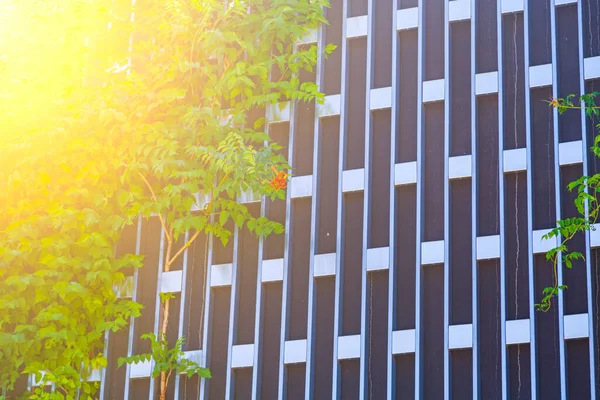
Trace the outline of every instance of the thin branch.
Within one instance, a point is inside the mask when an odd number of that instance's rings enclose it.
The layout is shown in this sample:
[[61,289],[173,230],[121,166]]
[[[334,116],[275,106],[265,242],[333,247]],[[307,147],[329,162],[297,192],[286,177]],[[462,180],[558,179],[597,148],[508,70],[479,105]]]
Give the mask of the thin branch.
[[[158,212],[158,216],[168,241],[171,241],[171,238],[165,222],[162,217],[163,216],[159,213]],[[151,192],[153,200],[157,203],[157,198],[150,184],[147,180],[142,174],[138,172],[138,174],[142,179]]]
[[193,241],[198,237],[201,232],[202,231],[196,231],[194,235],[188,240],[170,260],[169,263],[173,263],[186,249],[190,247]]

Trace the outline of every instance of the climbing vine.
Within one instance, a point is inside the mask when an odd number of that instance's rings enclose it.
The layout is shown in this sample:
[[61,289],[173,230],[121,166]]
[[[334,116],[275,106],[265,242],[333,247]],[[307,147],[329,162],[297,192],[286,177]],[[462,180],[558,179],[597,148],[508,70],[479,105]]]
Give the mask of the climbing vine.
[[[559,285],[558,276],[558,269],[559,261],[569,269],[573,268],[573,263],[584,258],[582,253],[569,250],[567,245],[577,234],[595,229],[594,225],[597,221],[600,211],[599,195],[600,191],[600,172],[590,176],[583,176],[568,184],[568,190],[578,192],[574,202],[580,216],[559,220],[556,227],[543,236],[543,240],[560,240],[557,246],[549,250],[546,254],[546,259],[552,263],[553,269],[553,285],[543,289],[541,302],[535,305],[537,310],[545,312],[550,310],[553,298],[558,295],[559,290],[567,289],[567,285]],[[557,109],[560,114],[572,110],[584,110],[589,118],[600,116],[600,107],[596,105],[595,100],[599,93],[593,92],[579,97],[576,104],[572,103],[576,95],[570,95],[565,98],[551,99],[550,106]],[[593,145],[590,150],[596,157],[600,157],[600,123],[595,126],[598,132],[594,139]]]
[[[313,70],[319,49],[295,44],[325,21],[322,12],[328,0],[238,0],[225,3],[219,0],[169,0],[142,3],[132,9],[130,0],[49,1],[19,0],[0,10],[0,17],[14,22],[0,40],[0,154],[4,166],[0,171],[0,316],[0,388],[11,398],[15,386],[32,374],[35,384],[27,398],[64,399],[92,399],[99,385],[88,380],[94,371],[107,366],[103,342],[108,331],[122,330],[143,311],[140,305],[117,294],[135,269],[143,266],[143,257],[131,254],[115,256],[115,247],[124,228],[142,218],[159,218],[165,243],[163,269],[166,273],[201,234],[210,234],[225,245],[232,235],[228,222],[259,235],[283,232],[283,226],[263,217],[254,218],[238,199],[248,193],[282,200],[290,166],[264,131],[266,110],[286,101],[323,101],[315,83],[299,83],[299,70]],[[182,337],[172,344],[167,340],[170,294],[162,292],[159,331],[145,332],[143,338],[151,341],[151,352],[122,359],[119,363],[153,361],[152,377],[160,380],[159,399],[164,399],[172,372],[209,377],[209,371],[182,357]],[[36,51],[53,53],[40,72],[40,59],[35,58]],[[328,46],[320,51],[327,55],[335,48]]]

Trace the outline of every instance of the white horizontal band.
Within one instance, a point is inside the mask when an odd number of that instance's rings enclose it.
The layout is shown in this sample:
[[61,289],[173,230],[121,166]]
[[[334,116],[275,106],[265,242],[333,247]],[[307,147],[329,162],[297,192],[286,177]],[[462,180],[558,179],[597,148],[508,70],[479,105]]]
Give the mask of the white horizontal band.
[[302,363],[306,362],[306,348],[307,342],[305,338],[300,340],[293,340],[285,342],[284,351],[284,364]]
[[379,248],[373,248],[367,249],[367,271],[384,270],[389,268],[389,247],[381,247]]
[[283,280],[283,267],[284,263],[282,258],[277,259],[263,260],[262,263],[262,272],[261,279],[263,283],[268,282],[277,282]]
[[306,175],[304,176],[293,176],[290,180],[291,198],[301,198],[308,197],[312,196],[312,185],[313,175]]

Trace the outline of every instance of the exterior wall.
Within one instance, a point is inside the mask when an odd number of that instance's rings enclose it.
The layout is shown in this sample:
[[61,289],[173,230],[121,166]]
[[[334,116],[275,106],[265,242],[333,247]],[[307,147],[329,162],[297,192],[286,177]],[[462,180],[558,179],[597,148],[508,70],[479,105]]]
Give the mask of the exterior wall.
[[594,399],[600,390],[599,330],[600,234],[580,236],[571,244],[588,256],[568,272],[559,271],[559,279],[569,286],[547,314],[534,311],[543,287],[550,285],[552,271],[543,253],[553,245],[540,239],[558,218],[574,215],[573,196],[564,186],[579,175],[600,172],[600,161],[586,152],[593,141],[595,124],[576,111],[560,116],[543,101],[600,89],[600,3],[593,0],[333,0],[327,14],[330,24],[306,42],[335,43],[339,48],[328,60],[320,59],[315,75],[302,74],[301,80],[316,80],[326,95],[325,105],[289,105],[283,113],[268,113],[268,133],[283,145],[294,171],[285,202],[264,201],[248,204],[252,212],[286,223],[286,234],[261,240],[237,229],[232,243],[225,248],[210,238],[199,238],[172,273],[161,273],[163,245],[158,221],[144,221],[127,233],[120,251],[145,253],[145,267],[136,272],[133,297],[146,307],[128,331],[108,335],[109,374],[102,374],[102,399],[147,399],[159,386],[149,379],[151,364],[116,368],[117,357],[150,350],[138,336],[158,329],[157,296],[159,290],[177,293],[172,305],[169,337],[186,336],[185,353],[212,369],[213,379],[205,381],[178,376],[172,379],[170,399],[331,399],[412,399],[472,398],[493,399]]

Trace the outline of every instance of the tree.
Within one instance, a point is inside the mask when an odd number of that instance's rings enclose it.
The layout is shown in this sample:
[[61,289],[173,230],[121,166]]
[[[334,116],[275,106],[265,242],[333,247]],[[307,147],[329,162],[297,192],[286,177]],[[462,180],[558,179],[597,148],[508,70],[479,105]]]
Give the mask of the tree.
[[[568,218],[557,221],[557,227],[543,236],[544,241],[556,238],[560,240],[558,245],[546,253],[546,259],[552,262],[553,266],[554,284],[543,289],[541,302],[535,305],[537,310],[546,312],[551,309],[553,298],[558,295],[559,290],[567,289],[567,285],[559,285],[558,278],[558,264],[559,260],[570,270],[573,266],[573,262],[584,258],[582,253],[575,251],[570,251],[567,245],[576,235],[586,231],[595,230],[594,224],[597,222],[600,211],[599,195],[600,191],[600,172],[590,176],[583,176],[567,185],[569,191],[577,190],[577,194],[574,203],[580,216]],[[577,104],[573,103],[574,95],[570,95],[565,98],[551,99],[550,106],[557,109],[560,114],[572,110],[583,110],[590,119],[600,117],[600,107],[596,105],[595,100],[600,93],[595,92],[579,96]],[[595,126],[598,132],[594,139],[593,145],[590,150],[596,157],[600,157],[600,123]]]
[[[31,90],[56,74],[37,76],[39,60],[33,58],[17,59],[10,47],[0,47],[6,66],[0,82],[0,108],[3,112],[0,159],[9,160],[10,167],[0,171],[0,203],[6,211],[0,218],[0,306],[0,386],[10,388],[21,374],[35,374],[42,386],[52,384],[54,393],[35,392],[41,398],[91,398],[97,386],[86,381],[92,370],[107,366],[102,351],[105,332],[124,328],[130,318],[140,315],[140,305],[117,297],[113,288],[142,263],[141,258],[130,254],[115,259],[114,248],[124,227],[140,218],[160,218],[166,245],[164,272],[201,233],[211,234],[225,244],[231,236],[227,221],[260,235],[283,232],[282,226],[263,217],[254,218],[237,198],[245,193],[283,199],[289,165],[263,130],[265,109],[286,101],[323,101],[314,83],[299,83],[297,72],[314,68],[318,49],[294,45],[311,30],[324,23],[323,10],[327,0],[238,0],[225,4],[217,0],[148,2],[135,7],[135,22],[130,24],[129,0],[55,2],[28,0],[10,4],[6,15],[13,18],[18,15],[38,25],[65,18],[70,23],[48,35],[25,24],[0,45],[40,47],[55,46],[78,62],[61,58],[52,63],[50,72],[69,67],[72,73],[60,76],[40,98],[23,95],[23,88],[14,81],[30,82]],[[160,330],[144,334],[152,343],[152,353],[121,361],[154,360],[153,376],[160,377],[160,399],[165,397],[169,375],[177,370],[208,376],[208,371],[181,359],[181,340],[169,344],[166,337],[170,295],[161,293],[162,306]],[[189,241],[178,245],[183,234],[188,233]],[[124,45],[124,37],[132,37],[131,46]],[[23,115],[36,116],[24,124]],[[331,53],[332,45],[320,51]]]

